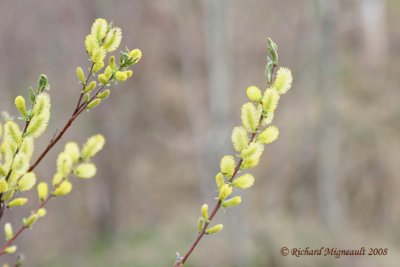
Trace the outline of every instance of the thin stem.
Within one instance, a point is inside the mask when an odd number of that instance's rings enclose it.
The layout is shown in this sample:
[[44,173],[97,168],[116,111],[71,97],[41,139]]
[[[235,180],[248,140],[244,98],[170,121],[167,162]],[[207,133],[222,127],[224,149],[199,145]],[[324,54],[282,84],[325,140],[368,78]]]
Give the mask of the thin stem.
[[[27,172],[29,172],[33,171],[36,167],[51,149],[62,137],[64,134],[72,124],[77,117],[81,114],[84,109],[82,109],[82,107],[86,107],[88,103],[92,101],[94,99],[93,98],[89,101],[81,104],[82,100],[84,94],[81,91],[81,93],[76,106],[71,116],[64,126],[62,130],[55,136],[44,150],[37,159],[30,167]],[[90,71],[86,79],[85,84],[87,84],[91,76],[92,71],[94,64],[91,65]],[[85,86],[85,85],[83,85],[83,90]]]

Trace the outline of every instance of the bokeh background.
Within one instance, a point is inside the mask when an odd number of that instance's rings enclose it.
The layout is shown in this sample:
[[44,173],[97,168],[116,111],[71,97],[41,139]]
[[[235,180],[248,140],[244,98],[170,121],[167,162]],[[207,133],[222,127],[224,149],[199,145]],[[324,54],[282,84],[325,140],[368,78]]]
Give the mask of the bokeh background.
[[[53,116],[47,133],[37,144],[37,154],[69,116],[80,90],[75,75],[75,66],[89,66],[83,43],[94,18],[103,17],[121,27],[124,34],[122,46],[142,49],[144,57],[135,68],[134,78],[116,88],[106,103],[81,117],[36,171],[41,180],[50,181],[55,169],[55,158],[67,140],[82,142],[90,135],[100,132],[108,138],[106,147],[97,159],[98,175],[92,181],[76,181],[73,194],[50,203],[47,216],[16,242],[28,261],[26,266],[38,267],[91,266],[172,266],[176,252],[185,253],[196,234],[195,225],[202,202],[213,203],[215,195],[213,180],[221,156],[231,152],[230,130],[240,123],[240,106],[246,101],[245,88],[250,85],[266,86],[263,74],[266,61],[266,36],[272,37],[279,46],[281,64],[293,69],[294,88],[282,98],[274,121],[281,131],[280,139],[268,147],[260,165],[254,170],[257,185],[243,193],[243,204],[217,216],[216,221],[225,224],[224,231],[202,241],[186,266],[252,266],[256,267],[293,266],[399,266],[400,258],[400,154],[400,90],[400,2],[396,0],[169,0],[96,0],[78,1],[44,0],[40,1],[0,1],[0,109],[16,114],[13,104],[15,96],[26,93],[29,86],[35,84],[40,73],[48,74],[52,87]],[[282,247],[319,248],[323,246],[342,249],[389,248],[387,256],[343,257],[282,257],[278,251]],[[16,224],[34,205],[33,196],[30,206],[8,212],[2,223],[9,220]]]

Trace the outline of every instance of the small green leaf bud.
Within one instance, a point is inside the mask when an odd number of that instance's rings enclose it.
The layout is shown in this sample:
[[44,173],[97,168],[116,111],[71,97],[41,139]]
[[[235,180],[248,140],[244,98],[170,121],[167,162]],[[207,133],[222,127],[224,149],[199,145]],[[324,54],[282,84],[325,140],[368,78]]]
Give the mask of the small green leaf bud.
[[260,90],[257,86],[249,86],[246,91],[247,97],[252,101],[258,102],[261,101],[262,97],[262,94]]
[[74,171],[74,173],[77,177],[81,178],[86,179],[92,178],[96,173],[96,167],[94,164],[90,163],[82,163],[78,165]]
[[15,99],[15,105],[17,109],[24,118],[27,116],[26,104],[25,99],[21,96],[17,96]]
[[36,175],[32,172],[28,172],[24,174],[18,182],[18,183],[17,187],[19,191],[27,191],[31,189],[32,189],[36,182]]
[[223,229],[223,225],[222,224],[218,224],[206,230],[206,234],[214,234],[219,232]]
[[209,217],[208,210],[208,206],[209,205],[205,204],[204,205],[203,204],[201,208],[201,212],[202,218],[206,221],[207,221]]
[[4,251],[5,254],[12,254],[16,252],[17,248],[17,246],[15,245],[11,245],[13,246],[8,246]]
[[93,81],[88,84],[90,85],[87,85],[83,91],[83,93],[88,93],[95,89],[97,85],[96,81]]
[[134,64],[138,63],[142,57],[142,53],[140,49],[133,49],[133,50],[129,52],[129,57],[133,60]]
[[86,109],[88,110],[92,109],[97,106],[101,103],[101,99],[97,98],[88,103]]
[[8,203],[7,207],[12,208],[10,207],[15,207],[22,206],[26,204],[28,200],[27,198],[17,198],[13,200]]
[[223,185],[220,189],[219,196],[219,200],[221,201],[225,200],[228,196],[232,194],[232,187],[228,184]]
[[46,182],[40,182],[37,187],[37,191],[38,197],[40,201],[44,201],[48,196],[48,186]]
[[10,240],[13,236],[14,235],[13,230],[11,223],[6,223],[4,226],[4,230],[6,238],[6,241]]
[[234,187],[239,188],[246,189],[250,187],[254,184],[254,180],[255,180],[253,175],[249,174],[244,174],[244,175],[239,177],[235,179],[232,183]]
[[78,68],[77,66],[76,73],[76,74],[78,78],[82,84],[85,84],[86,81],[83,70],[80,66]]
[[220,171],[215,177],[216,184],[218,189],[220,189],[225,183],[223,174]]
[[45,90],[50,90],[50,86],[48,81],[48,77],[44,74],[41,74],[38,81],[38,90],[40,93],[44,91]]
[[239,205],[241,202],[241,196],[236,196],[228,200],[223,201],[222,203],[222,207],[227,208]]
[[234,173],[235,169],[235,161],[233,157],[234,156],[227,155],[221,158],[220,167],[221,172],[229,178],[231,178]]
[[278,138],[279,134],[279,129],[275,126],[269,126],[269,127],[265,129],[262,133],[259,134],[258,139],[261,142],[265,144],[269,144],[273,142]]
[[64,196],[70,193],[72,189],[72,183],[67,180],[65,180],[54,190],[53,195],[56,196]]

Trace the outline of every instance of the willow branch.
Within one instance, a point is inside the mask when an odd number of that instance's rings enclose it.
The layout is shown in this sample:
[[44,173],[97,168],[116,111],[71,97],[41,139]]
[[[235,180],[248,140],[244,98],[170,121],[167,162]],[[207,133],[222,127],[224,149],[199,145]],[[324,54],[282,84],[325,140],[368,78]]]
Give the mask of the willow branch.
[[[193,242],[184,256],[180,259],[174,264],[174,267],[183,267],[183,266],[197,246],[200,241],[206,233],[206,231],[209,225],[210,224],[221,207],[221,200],[218,200],[213,209],[209,217],[209,219],[204,225],[202,229]],[[240,169],[243,160],[241,157],[235,168],[234,172],[232,176],[231,181],[234,181]],[[249,143],[251,143],[255,138],[260,128],[263,117],[261,113],[259,120],[259,125],[255,131],[251,136]],[[267,83],[269,85],[273,84],[276,65],[274,65],[272,69],[272,77],[271,82]]]

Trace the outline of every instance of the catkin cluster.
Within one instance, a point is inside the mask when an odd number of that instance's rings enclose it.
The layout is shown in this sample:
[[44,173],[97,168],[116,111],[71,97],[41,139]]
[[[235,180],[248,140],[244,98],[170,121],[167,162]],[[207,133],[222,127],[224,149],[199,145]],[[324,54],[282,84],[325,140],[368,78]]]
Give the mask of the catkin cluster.
[[[269,39],[268,50],[270,54],[266,68],[266,79],[268,86],[263,93],[258,86],[249,86],[246,91],[247,96],[250,101],[244,104],[241,108],[241,125],[233,128],[231,139],[236,155],[226,155],[221,158],[220,165],[220,170],[215,177],[216,186],[218,191],[218,207],[227,208],[233,207],[240,204],[242,200],[240,195],[233,196],[236,191],[240,189],[246,189],[252,186],[255,180],[254,176],[247,171],[252,168],[257,166],[265,149],[265,145],[272,143],[278,138],[279,132],[278,128],[272,124],[273,118],[281,96],[287,92],[291,87],[292,83],[292,78],[291,71],[287,68],[281,67],[275,71],[278,61],[277,46]],[[204,204],[201,208],[201,216],[199,217],[197,226],[199,233],[211,234],[216,233],[222,230],[223,226],[221,223],[208,228],[210,222],[209,218],[208,205]]]
[[26,205],[28,200],[23,193],[36,187],[38,202],[37,208],[33,209],[29,215],[22,219],[22,225],[17,232],[9,222],[4,225],[5,241],[0,247],[0,255],[16,253],[17,247],[14,242],[24,229],[32,228],[33,224],[40,218],[46,216],[45,204],[52,198],[64,196],[70,193],[73,187],[72,178],[91,179],[96,173],[96,166],[92,161],[93,157],[102,149],[105,143],[105,138],[99,134],[92,136],[80,147],[74,142],[68,142],[57,158],[56,164],[57,168],[50,185],[43,181],[38,182],[38,178],[33,171],[35,167],[47,153],[60,139],[76,118],[85,110],[89,110],[97,106],[110,95],[110,87],[113,82],[124,81],[131,77],[134,73],[129,68],[141,60],[142,54],[139,49],[120,51],[118,63],[112,54],[108,59],[108,65],[104,66],[107,53],[114,51],[119,47],[122,37],[121,29],[102,19],[96,19],[91,28],[91,33],[85,38],[85,45],[91,64],[86,75],[81,67],[76,68],[76,74],[82,87],[76,107],[71,117],[64,126],[62,130],[55,135],[41,155],[31,166],[31,161],[34,150],[34,141],[44,133],[50,120],[51,106],[49,91],[50,86],[46,75],[40,75],[36,89],[30,87],[27,100],[22,96],[15,97],[15,106],[19,113],[18,119],[23,122],[22,126],[7,113],[3,113],[4,123],[0,123],[0,220],[6,210]]
[[[115,56],[111,55],[108,60],[108,65],[105,67],[105,60],[107,56],[107,53],[115,51],[120,45],[122,38],[122,30],[118,27],[113,27],[113,23],[108,23],[105,19],[99,18],[92,24],[91,33],[85,38],[85,47],[92,63],[88,76],[86,76],[82,68],[78,67],[76,71],[77,76],[84,88],[82,92],[84,94],[85,102],[89,104],[85,107],[89,110],[99,105],[103,99],[106,99],[111,93],[110,89],[104,89],[109,86],[110,86],[112,82],[125,81],[133,75],[133,71],[128,68],[139,62],[142,56],[141,50],[137,49],[120,51],[119,62],[116,62]],[[97,76],[98,82],[93,80],[90,83],[86,77],[99,73],[104,67],[104,71]]]

